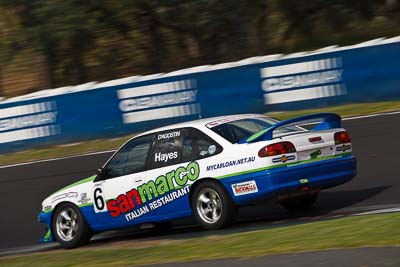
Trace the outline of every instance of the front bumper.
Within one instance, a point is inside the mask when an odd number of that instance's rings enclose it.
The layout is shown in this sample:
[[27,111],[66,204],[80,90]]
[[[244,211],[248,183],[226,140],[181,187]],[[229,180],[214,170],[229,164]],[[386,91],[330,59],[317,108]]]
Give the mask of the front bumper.
[[39,242],[44,243],[53,242],[54,240],[51,229],[51,225],[52,211],[46,212],[41,211],[38,216],[38,220],[41,224],[42,223],[46,224],[46,232],[44,236],[39,240]]
[[[241,205],[248,204],[259,198],[274,197],[291,194],[305,189],[311,191],[322,190],[345,183],[355,177],[357,171],[356,168],[357,164],[356,159],[353,155],[340,156],[340,157],[295,165],[280,167],[246,174],[221,180],[224,184],[236,204]],[[240,182],[253,181],[257,184],[257,192],[253,191],[243,195],[238,196],[233,193],[233,187]]]

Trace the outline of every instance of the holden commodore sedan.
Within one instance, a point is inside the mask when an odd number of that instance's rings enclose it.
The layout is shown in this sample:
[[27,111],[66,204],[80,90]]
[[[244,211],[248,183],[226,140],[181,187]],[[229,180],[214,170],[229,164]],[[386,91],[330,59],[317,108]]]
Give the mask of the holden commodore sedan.
[[178,218],[193,216],[201,226],[207,229],[216,229],[226,227],[234,220],[238,207],[262,201],[279,200],[284,207],[292,211],[304,210],[312,206],[316,200],[320,191],[347,182],[356,175],[356,159],[352,154],[351,136],[342,126],[339,114],[324,113],[304,116],[282,121],[258,114],[248,114],[217,117],[176,124],[146,132],[136,136],[128,141],[98,170],[96,175],[70,185],[54,193],[43,201],[39,221],[47,225],[47,232],[42,241],[46,242],[57,241],[64,247],[71,248],[86,244],[94,233],[114,229],[137,226],[150,223],[165,223]]

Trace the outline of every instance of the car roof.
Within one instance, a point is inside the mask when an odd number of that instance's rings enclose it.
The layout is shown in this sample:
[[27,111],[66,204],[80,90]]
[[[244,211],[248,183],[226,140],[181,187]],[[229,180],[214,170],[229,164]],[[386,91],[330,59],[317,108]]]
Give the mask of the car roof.
[[[157,128],[144,132],[143,132],[136,136],[140,136],[149,134],[161,131],[165,131],[167,130],[181,128],[190,127],[201,128],[206,127],[207,124],[213,123],[217,122],[217,125],[219,125],[227,122],[232,121],[238,120],[246,118],[262,117],[266,117],[265,115],[261,114],[237,114],[233,115],[229,115],[221,116],[206,118],[195,120],[179,123],[169,125]],[[213,125],[209,127],[211,128],[216,125]]]

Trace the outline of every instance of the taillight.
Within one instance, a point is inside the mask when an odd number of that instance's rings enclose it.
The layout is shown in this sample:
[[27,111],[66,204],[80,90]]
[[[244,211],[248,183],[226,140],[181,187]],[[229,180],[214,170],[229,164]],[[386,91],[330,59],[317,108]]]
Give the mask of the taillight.
[[311,142],[315,142],[320,141],[322,140],[321,136],[315,136],[317,137],[313,137],[308,139],[310,143]]
[[351,138],[349,134],[345,131],[340,131],[342,132],[336,132],[334,135],[335,144],[340,144],[349,143],[351,142]]
[[258,156],[261,157],[265,157],[274,156],[282,154],[297,152],[293,144],[290,142],[284,141],[286,142],[281,142],[273,144],[268,145],[264,147],[258,152]]

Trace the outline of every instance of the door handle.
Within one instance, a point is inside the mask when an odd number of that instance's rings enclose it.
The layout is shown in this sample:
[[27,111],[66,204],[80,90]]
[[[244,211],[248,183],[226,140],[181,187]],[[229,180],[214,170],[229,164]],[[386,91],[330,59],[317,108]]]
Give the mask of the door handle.
[[141,182],[144,180],[141,178],[134,178],[134,182]]

